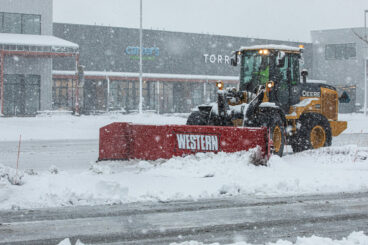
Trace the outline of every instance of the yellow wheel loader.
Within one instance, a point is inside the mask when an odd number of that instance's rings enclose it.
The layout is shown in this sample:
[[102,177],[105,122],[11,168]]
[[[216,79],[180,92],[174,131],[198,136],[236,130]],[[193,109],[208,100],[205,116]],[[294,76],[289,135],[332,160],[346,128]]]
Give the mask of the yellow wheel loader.
[[206,105],[198,106],[198,110],[191,113],[187,120],[187,125],[209,125],[220,126],[253,127],[265,126],[269,129],[273,144],[273,153],[282,156],[285,144],[290,144],[295,152],[332,145],[332,136],[337,136],[347,128],[347,122],[338,120],[338,103],[345,103],[350,100],[347,94],[343,93],[340,98],[335,88],[324,83],[313,83],[307,82],[308,71],[301,69],[303,47],[294,47],[279,45],[257,45],[259,46],[244,47],[234,53],[230,63],[234,66],[240,65],[240,78],[239,89],[231,88],[224,89],[224,85],[220,80],[217,84],[219,89],[217,102]]

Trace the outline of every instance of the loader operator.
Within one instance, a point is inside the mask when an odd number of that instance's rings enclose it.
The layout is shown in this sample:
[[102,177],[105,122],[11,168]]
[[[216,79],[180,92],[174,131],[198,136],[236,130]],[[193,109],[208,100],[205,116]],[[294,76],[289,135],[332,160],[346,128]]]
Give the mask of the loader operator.
[[244,74],[244,77],[240,84],[240,90],[245,91],[250,91],[256,93],[257,88],[261,85],[266,85],[269,75],[269,56],[262,56],[257,53],[259,52],[250,52],[246,55],[244,55],[242,62],[245,62],[241,72]]
[[[266,86],[266,83],[270,80],[275,82],[275,89],[270,95],[270,102],[276,102],[276,104],[282,108],[283,106],[288,104],[289,87],[287,83],[288,77],[288,59],[283,60],[282,64],[274,64],[275,67],[271,67],[272,63],[276,62],[269,62],[275,59],[270,59],[270,55],[261,55],[256,51],[252,52],[249,52],[245,55],[243,57],[244,66],[242,66],[243,71],[241,71],[244,75],[240,85],[240,90],[245,91],[250,91],[256,94],[258,89],[260,85]],[[270,69],[272,69],[276,72],[271,72],[272,77],[270,74]]]

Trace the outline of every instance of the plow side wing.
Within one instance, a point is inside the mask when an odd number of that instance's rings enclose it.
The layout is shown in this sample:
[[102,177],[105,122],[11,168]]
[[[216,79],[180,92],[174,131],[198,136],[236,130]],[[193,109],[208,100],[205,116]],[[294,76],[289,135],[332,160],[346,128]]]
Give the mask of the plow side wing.
[[206,126],[170,125],[138,125],[127,123],[112,123],[100,129],[99,156],[99,160],[123,160],[136,159],[147,160],[168,159],[174,156],[182,156],[199,152],[234,152],[248,150],[260,146],[263,153],[267,154],[267,128],[246,128]]

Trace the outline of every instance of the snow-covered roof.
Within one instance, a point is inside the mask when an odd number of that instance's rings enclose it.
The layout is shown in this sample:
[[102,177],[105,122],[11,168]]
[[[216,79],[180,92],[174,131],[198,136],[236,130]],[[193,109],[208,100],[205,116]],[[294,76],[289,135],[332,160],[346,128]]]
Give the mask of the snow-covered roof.
[[[146,78],[164,78],[168,79],[199,80],[216,80],[235,81],[239,81],[239,77],[237,76],[227,76],[205,75],[182,74],[174,74],[152,73],[143,73],[143,77]],[[84,72],[85,76],[114,77],[139,77],[139,73],[127,72],[115,72],[95,71],[86,71]],[[54,70],[52,75],[75,75],[75,71],[62,71]]]
[[38,35],[18,34],[0,33],[0,45],[15,45],[36,46],[58,47],[61,47],[72,48],[76,49],[80,46],[79,45],[74,43],[54,36],[42,35]]
[[327,81],[323,80],[317,80],[307,79],[307,83],[318,83],[327,84]]
[[251,50],[268,49],[278,50],[287,51],[293,51],[293,52],[297,51],[301,51],[302,49],[302,48],[290,46],[285,45],[267,44],[268,45],[263,45],[245,46],[240,48],[240,51]]

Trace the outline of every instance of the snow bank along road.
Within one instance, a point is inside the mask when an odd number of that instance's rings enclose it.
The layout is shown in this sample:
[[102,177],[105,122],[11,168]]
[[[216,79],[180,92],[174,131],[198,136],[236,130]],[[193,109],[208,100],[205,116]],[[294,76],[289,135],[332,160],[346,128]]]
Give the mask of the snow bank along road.
[[[347,139],[343,139],[340,146],[336,146],[294,154],[286,154],[284,158],[272,157],[268,167],[257,167],[249,163],[250,152],[207,154],[200,154],[160,161],[128,161],[95,163],[97,156],[97,141],[80,140],[70,141],[24,141],[20,164],[21,170],[33,169],[33,171],[21,171],[23,186],[12,185],[11,179],[15,174],[15,167],[17,152],[17,143],[0,142],[1,155],[0,160],[0,209],[26,209],[86,205],[96,205],[129,203],[141,201],[171,201],[183,199],[193,200],[213,198],[222,198],[226,196],[288,196],[351,192],[368,192],[368,147],[356,146],[346,146]],[[56,166],[49,171],[51,164]],[[354,135],[352,139],[357,140]]]
[[[22,142],[21,153],[20,169],[26,169],[45,170],[49,169],[50,165],[54,165],[62,169],[75,169],[77,170],[89,168],[90,163],[96,161],[98,157],[98,140],[93,139],[87,140],[75,140],[34,140]],[[333,139],[333,146],[358,145],[362,147],[368,147],[368,133],[354,133],[350,134],[343,134]],[[10,167],[14,167],[17,153],[18,142],[0,141],[1,156],[0,163]],[[288,146],[288,151],[291,151],[290,146]]]
[[201,241],[206,243],[217,242],[223,244],[242,241],[253,243],[263,243],[280,239],[293,241],[298,236],[308,236],[315,235],[339,239],[355,231],[368,232],[368,193],[358,193],[354,194],[339,194],[319,196],[305,196],[282,198],[246,198],[204,199],[196,202],[182,201],[175,201],[167,203],[135,203],[118,205],[69,207],[13,211],[0,211],[0,245],[29,244],[39,245],[46,244],[57,244],[66,237],[70,237],[73,243],[78,239],[87,244],[166,244],[191,240]]

